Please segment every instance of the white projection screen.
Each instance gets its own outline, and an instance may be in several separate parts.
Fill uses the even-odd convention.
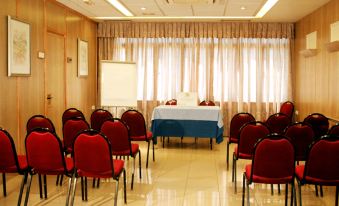
[[[137,107],[137,71],[135,63],[127,62],[115,62],[104,60],[100,60],[100,71],[99,75],[100,95],[100,102],[101,106],[131,107]]]

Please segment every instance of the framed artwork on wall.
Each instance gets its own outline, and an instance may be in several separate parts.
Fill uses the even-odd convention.
[[[87,76],[88,74],[88,42],[86,41],[84,41],[78,38],[78,76]]]
[[[8,15],[8,76],[29,76],[31,73],[31,53],[30,28],[29,24],[12,17]]]

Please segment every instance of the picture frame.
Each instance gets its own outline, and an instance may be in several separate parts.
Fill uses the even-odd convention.
[[[79,77],[84,76],[88,76],[88,42],[80,39],[79,37],[78,39],[78,75]]]
[[[31,76],[31,36],[30,32],[31,32],[30,24],[17,19],[7,15],[8,23],[8,39],[7,37],[8,43],[8,76]]]

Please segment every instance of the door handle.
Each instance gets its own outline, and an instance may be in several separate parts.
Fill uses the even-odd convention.
[[[47,100],[51,100],[52,99],[52,95],[51,94],[47,94]]]

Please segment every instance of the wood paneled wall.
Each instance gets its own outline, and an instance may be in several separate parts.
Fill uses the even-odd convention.
[[[54,51],[47,51],[46,38],[47,32],[51,32],[56,33],[65,37],[65,64],[64,62],[66,96],[65,103],[61,102],[65,108],[72,107],[80,108],[84,113],[88,121],[91,113],[91,107],[96,104],[97,89],[96,76],[97,71],[96,54],[97,47],[96,40],[97,23],[92,21],[81,15],[61,5],[54,0],[5,0],[1,2],[0,17],[0,127],[4,128],[9,131],[14,139],[19,153],[24,153],[24,141],[26,134],[26,122],[33,114],[46,114],[46,64],[45,59],[38,59],[38,51],[45,52],[45,56]],[[7,77],[7,15],[18,18],[30,24],[31,28],[31,76],[25,77]],[[79,38],[88,42],[89,52],[89,75],[86,77],[77,77],[77,39]],[[66,63],[66,57],[72,58],[72,62]],[[58,134],[61,138],[63,134]]]
[[[328,52],[325,44],[330,42],[330,24],[331,24],[339,20],[339,0],[333,0],[322,7],[302,19],[296,23],[295,57],[293,72],[294,79],[293,84],[294,92],[295,96],[296,108],[299,112],[297,119],[302,120],[309,114],[316,112],[322,113],[328,117],[339,120],[339,51],[335,52]],[[299,51],[306,49],[306,35],[314,31],[317,31],[317,53],[315,56],[305,57],[299,54]]]

